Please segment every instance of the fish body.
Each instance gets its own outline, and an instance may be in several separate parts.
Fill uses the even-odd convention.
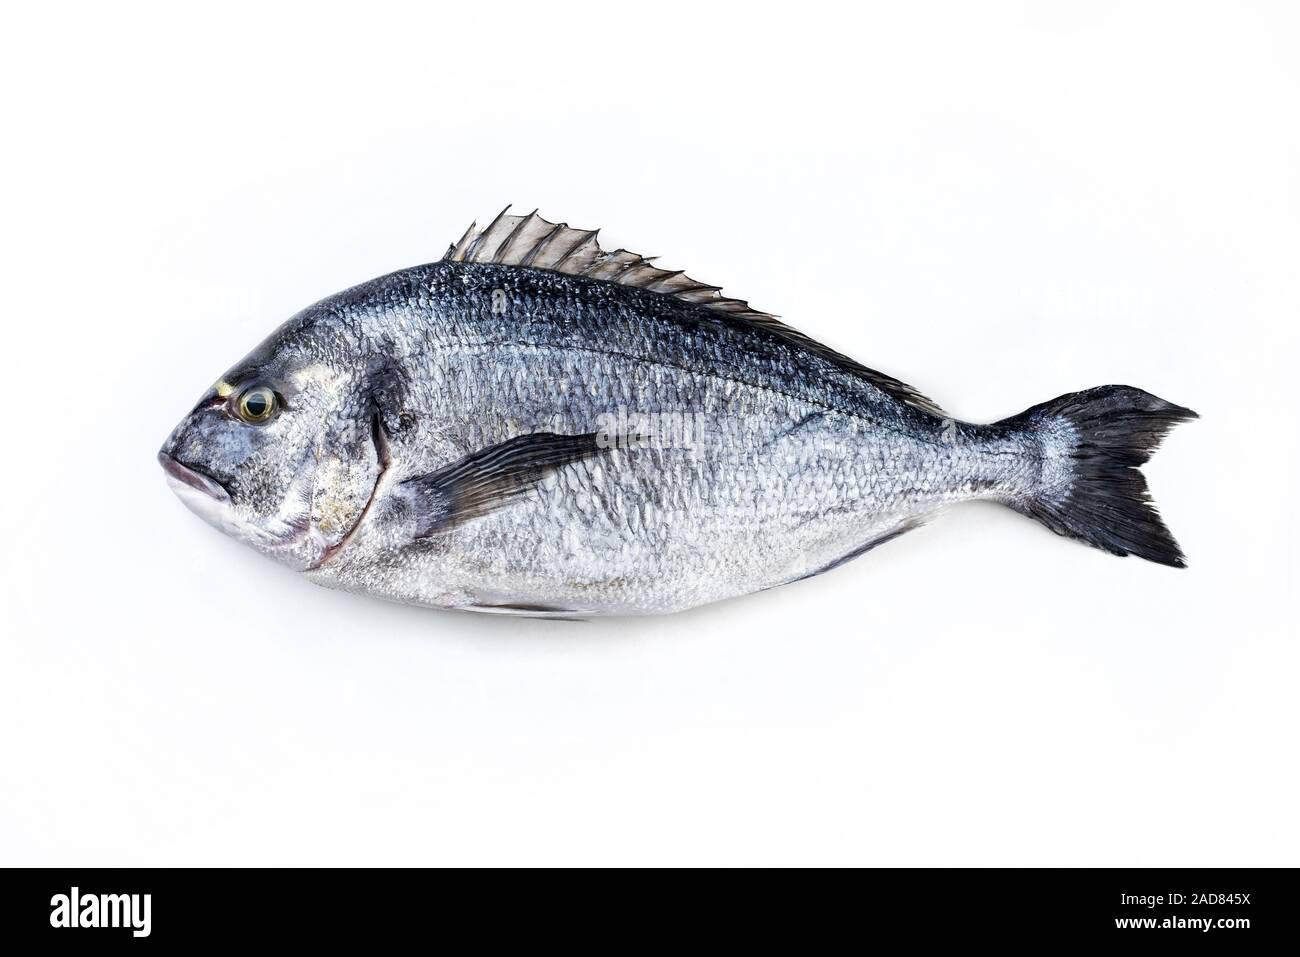
[[[219,380],[167,440],[159,457],[181,499],[207,520],[322,584],[434,607],[560,617],[671,612],[783,584],[828,570],[923,523],[946,504],[972,499],[997,500],[1108,551],[1181,565],[1182,555],[1148,503],[1138,466],[1172,425],[1194,414],[1138,390],[1115,385],[1073,394],[990,426],[956,421],[911,387],[861,365],[705,284],[657,268],[633,253],[603,251],[592,233],[504,213],[484,229],[472,229],[438,262],[394,272],[331,297],[297,314]]]

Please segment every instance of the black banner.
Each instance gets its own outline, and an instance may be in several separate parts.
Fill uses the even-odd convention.
[[[614,873],[594,879],[579,871],[563,875],[457,873],[421,870],[34,869],[1,871],[0,919],[6,939],[35,946],[76,943],[92,949],[275,943],[375,946],[456,939],[469,932],[486,946],[513,940],[551,946],[570,940],[607,946],[758,942],[794,946],[845,938],[857,944],[899,940],[954,943],[1122,944],[1213,947],[1219,949],[1289,946],[1296,937],[1296,872],[1289,870],[845,870],[816,873],[746,872],[725,874]]]

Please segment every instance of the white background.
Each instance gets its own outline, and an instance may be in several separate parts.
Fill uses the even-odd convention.
[[[195,6],[35,5],[0,17],[4,507],[0,671],[0,864],[765,864],[1274,865],[1298,863],[1295,387],[1300,150],[1296,18],[1286,4],[647,4]],[[296,309],[354,282],[437,257],[474,220],[509,203],[581,226],[717,284],[866,362],[915,384],[963,419],[994,420],[1061,393],[1103,383],[1132,383],[1200,411],[1147,467],[1154,493],[1191,560],[1186,572],[1104,556],[995,506],[968,506],[828,576],[675,617],[580,624],[465,616],[395,606],[318,589],[205,527],[172,497],[153,458],[159,443],[212,379]]]

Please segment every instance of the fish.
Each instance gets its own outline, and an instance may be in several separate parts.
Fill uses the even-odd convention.
[[[507,210],[482,226],[472,225],[440,260],[397,271],[330,296],[294,315],[204,392],[157,453],[168,483],[184,505],[214,527],[322,585],[410,604],[453,610],[564,619],[675,612],[823,575],[927,523],[948,506],[973,499],[1001,503],[1057,533],[1112,554],[1183,568],[1186,558],[1154,507],[1141,467],[1173,427],[1197,414],[1135,387],[1107,385],[1069,393],[989,425],[958,420],[910,385],[863,365],[740,300],[625,248],[602,248],[597,232]]]

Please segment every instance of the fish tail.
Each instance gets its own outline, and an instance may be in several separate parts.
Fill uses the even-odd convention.
[[[1108,385],[1060,396],[998,424],[1035,434],[1041,451],[1039,479],[1024,492],[1003,497],[1002,501],[1055,531],[1121,557],[1131,554],[1162,565],[1185,567],[1185,556],[1159,515],[1149,495],[1146,480],[1137,467],[1146,462],[1175,425],[1197,417],[1196,413],[1131,386]]]

